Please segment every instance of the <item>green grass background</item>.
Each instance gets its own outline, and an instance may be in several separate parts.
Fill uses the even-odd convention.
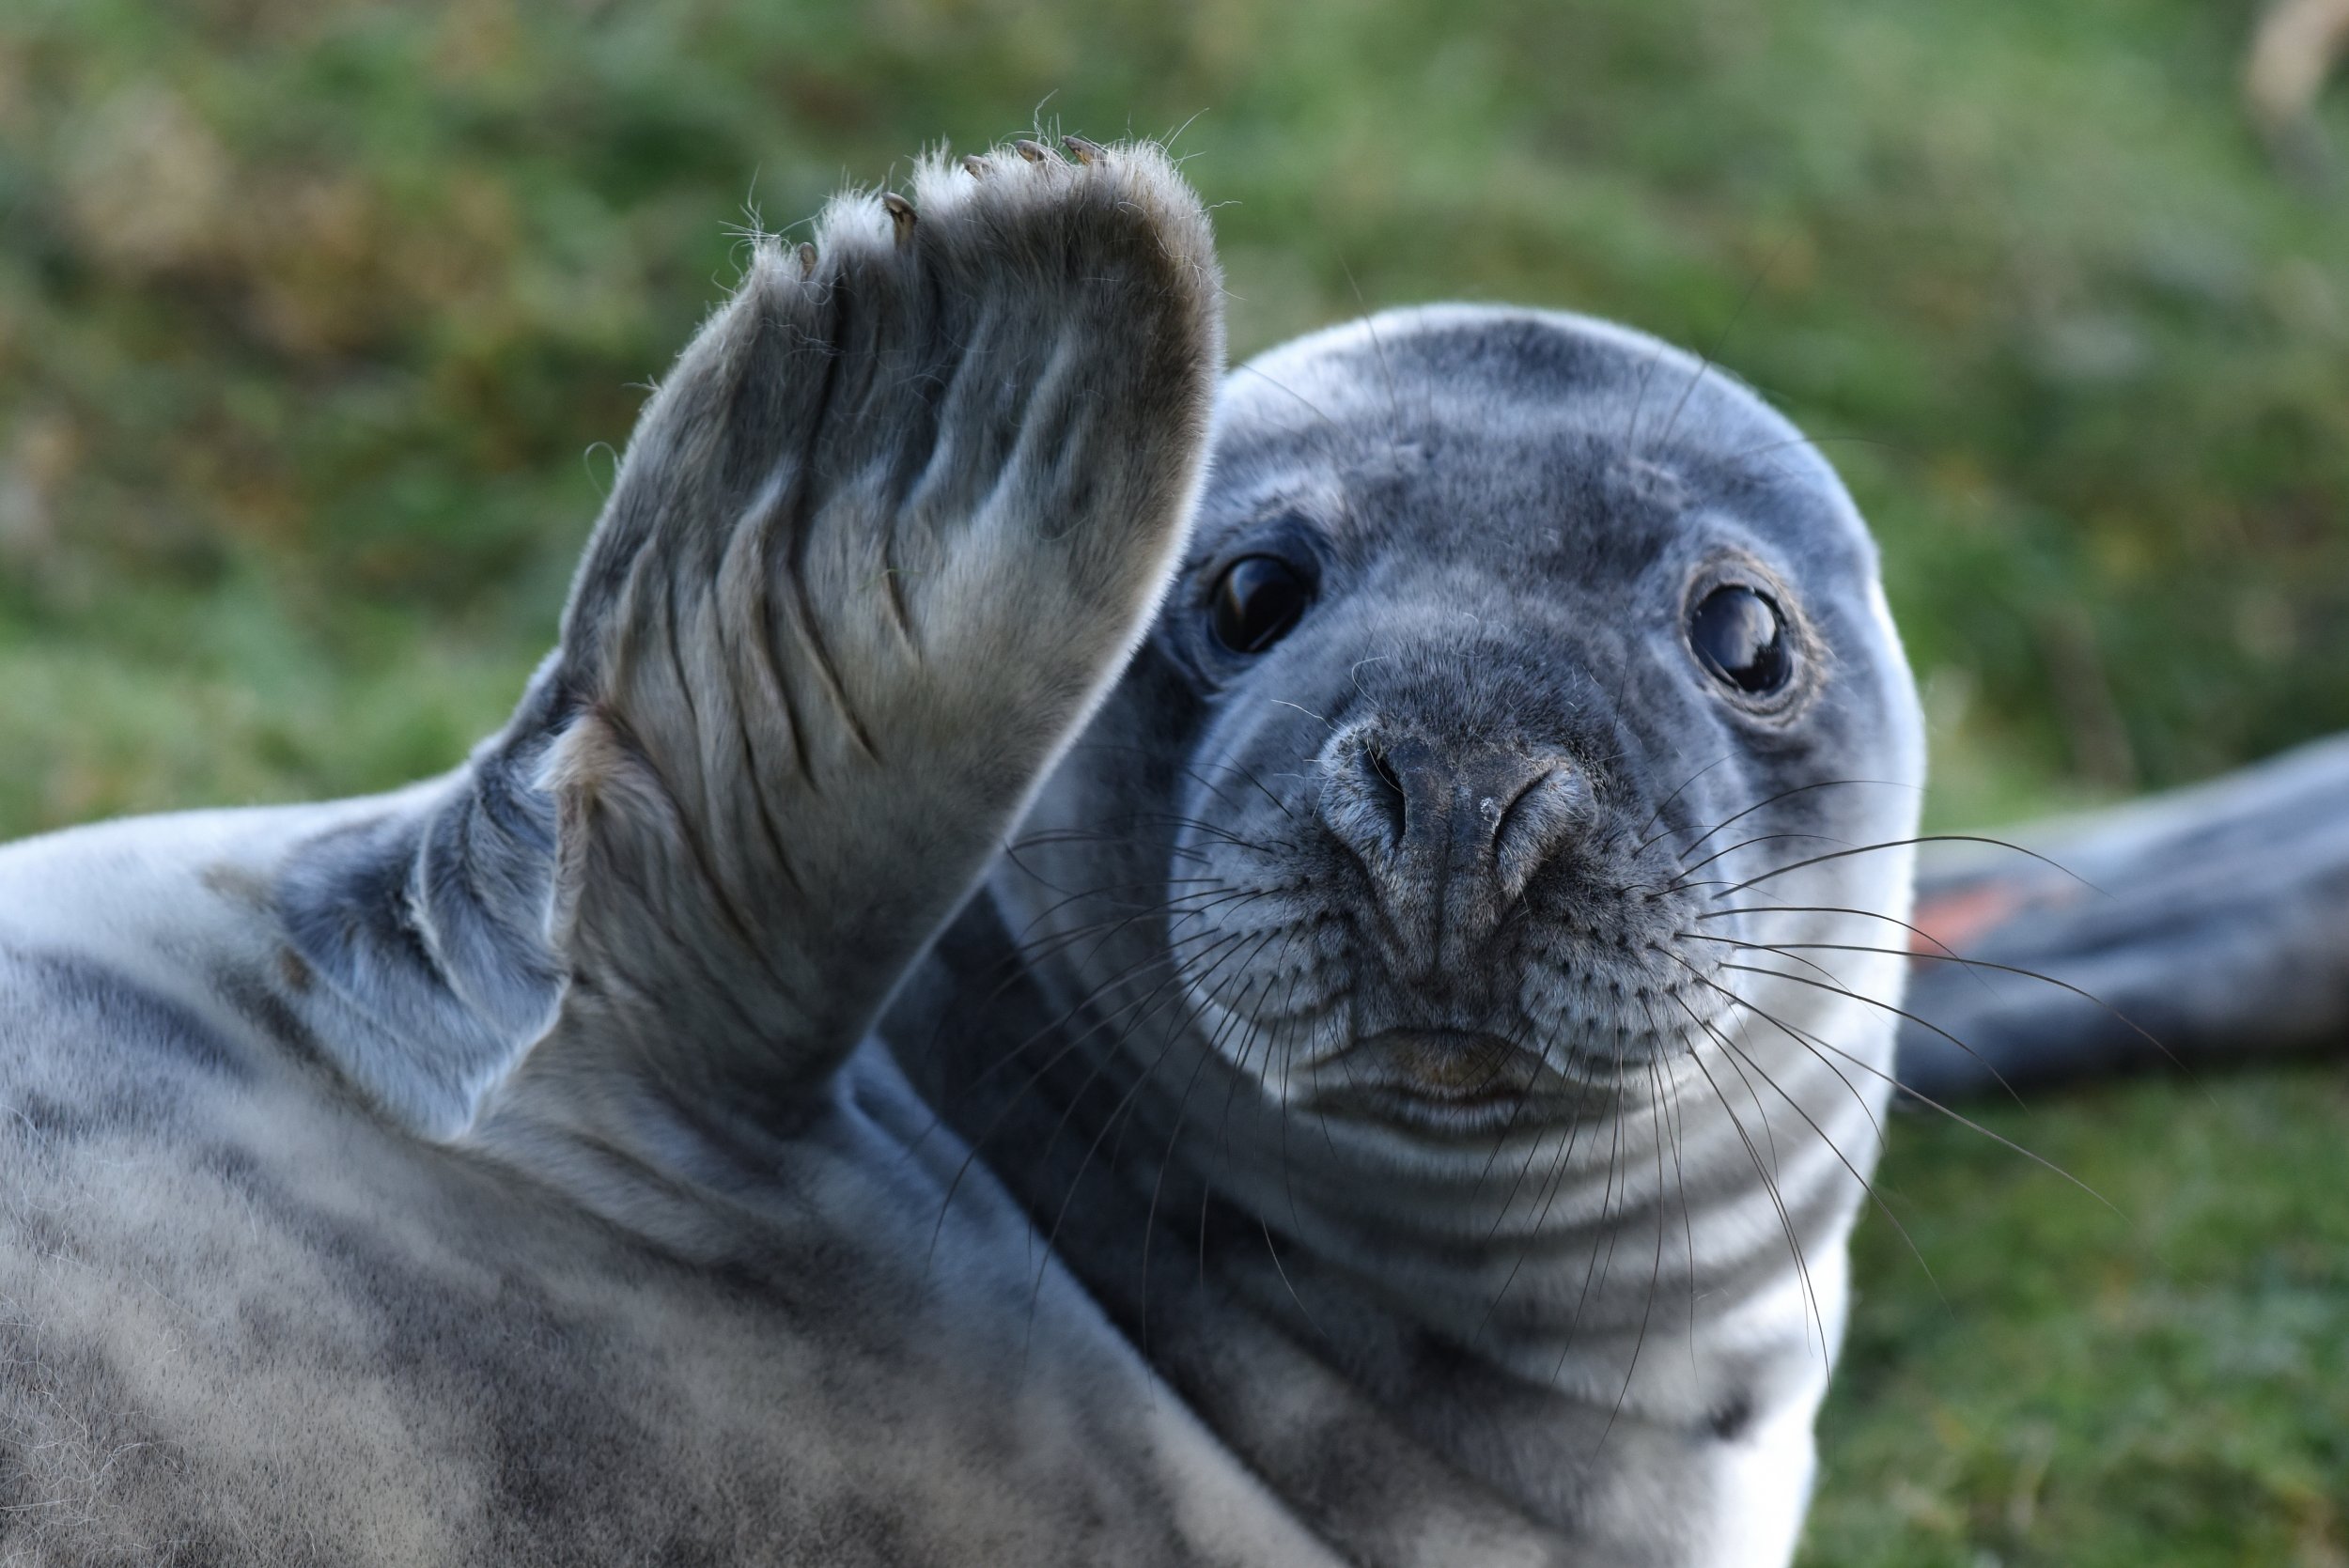
[[[0,834],[141,809],[350,793],[443,768],[496,722],[552,633],[566,574],[648,380],[735,274],[744,223],[780,227],[941,135],[970,147],[1046,119],[1097,137],[1170,133],[1217,212],[1238,353],[1370,306],[1446,296],[1563,304],[1620,318],[1717,354],[1820,437],[1875,524],[1934,726],[1937,822],[1973,823],[2186,780],[2349,723],[2349,201],[2278,174],[2242,122],[2235,79],[2253,12],[2245,0],[837,0],[350,4],[334,0],[14,0],[0,8]],[[2109,1196],[2117,1214],[1964,1128],[1904,1119],[1885,1180],[1933,1275],[1879,1219],[1863,1225],[1851,1351],[1829,1411],[1811,1564],[2349,1564],[2349,1075],[2313,1066],[2195,1087],[2151,1082],[1986,1117]],[[2321,132],[2349,149],[2349,116],[2333,108]]]

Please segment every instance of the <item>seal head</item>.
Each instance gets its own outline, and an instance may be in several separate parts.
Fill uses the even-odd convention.
[[[1021,1047],[999,1031],[969,1063],[1020,1057],[1059,1116],[1027,1121],[972,1070],[932,1088],[1097,1289],[1172,1345],[1174,1276],[1225,1272],[1287,1334],[1336,1355],[1386,1416],[1551,1527],[1639,1561],[1767,1560],[1793,1546],[1828,1355],[1841,1331],[1843,1251],[1889,1090],[1923,751],[1919,710],[1863,523],[1835,474],[1789,423],[1723,372],[1644,336],[1573,315],[1453,305],[1390,313],[1275,349],[1227,381],[1192,548],[1134,665],[1044,788],[991,882],[993,906],[1050,1019]],[[1237,1438],[1277,1485],[1325,1486],[1326,1456],[1284,1431]],[[1672,1474],[1677,1523],[1591,1498]],[[1137,1294],[1134,1257],[1196,1215],[1199,1234]],[[1545,1396],[1469,1393],[1459,1357]],[[1383,1506],[1369,1483],[1321,1519],[1339,1533]],[[1087,1168],[1112,1167],[1138,1201],[1080,1196]],[[1205,1351],[1185,1390],[1224,1409]]]
[[[1587,1087],[1646,1080],[1650,1063],[1744,1023],[1718,969],[1738,943],[1780,937],[1724,904],[1728,888],[1789,862],[1907,835],[1922,749],[1913,689],[1876,586],[1876,557],[1863,524],[1834,474],[1787,422],[1719,371],[1631,332],[1575,316],[1454,306],[1393,313],[1293,343],[1235,376],[1220,411],[1213,475],[1192,552],[1154,636],[1092,743],[1064,768],[1031,827],[1063,831],[1026,848],[998,881],[1025,925],[1064,929],[1105,912],[1095,896],[1048,909],[1050,890],[1164,877],[1163,914],[1045,965],[1094,993],[1152,985],[1143,947],[1160,942],[1179,976],[1180,1016],[1201,1042],[1275,1103],[1306,1108],[1374,1142],[1478,1136],[1572,1117]],[[1877,866],[1835,866],[1840,901],[1898,916],[1906,857],[1884,851]],[[1726,905],[1782,903],[1782,886],[1745,888]]]

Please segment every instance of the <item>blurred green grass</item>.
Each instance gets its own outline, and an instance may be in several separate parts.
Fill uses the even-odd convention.
[[[333,0],[18,0],[0,10],[0,834],[141,809],[353,793],[446,767],[495,722],[551,637],[565,578],[643,391],[735,273],[743,223],[786,224],[940,135],[973,147],[1046,118],[1096,136],[1171,133],[1218,212],[1237,353],[1370,306],[1447,296],[1561,304],[1619,318],[1718,354],[1817,435],[1874,520],[1934,724],[1937,821],[1970,823],[2195,777],[2349,722],[2349,205],[2279,179],[2240,120],[2234,78],[2252,13],[2244,0],[1318,0],[1313,4],[865,0],[350,4]],[[2349,1282],[2343,1280],[2344,1079],[2312,1068],[2195,1090],[2150,1083],[1994,1124],[2120,1197],[2123,1219],[1971,1133],[1904,1120],[1888,1173],[1948,1304],[1879,1219],[1864,1226],[1852,1358],[1831,1410],[1813,1563],[2349,1562]]]
[[[2240,1079],[2201,1090],[2149,1081],[2020,1109],[1968,1108],[1976,1121],[2070,1172],[2103,1202],[1969,1129],[1921,1116],[1899,1116],[1878,1187],[1908,1237],[1875,1215],[1860,1227],[1853,1327],[1823,1424],[1825,1478],[1812,1522],[1809,1564],[1889,1568],[2138,1568],[2148,1563],[2326,1568],[2349,1560],[2349,1073],[2329,1063]]]

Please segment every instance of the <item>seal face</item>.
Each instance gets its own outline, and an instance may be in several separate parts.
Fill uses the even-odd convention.
[[[1165,913],[1066,966],[1097,984],[1146,945],[1164,942],[1192,1023],[1221,1060],[1281,1099],[1380,1135],[1450,1137],[1571,1118],[1584,1086],[1620,1085],[1736,1021],[1719,965],[1766,930],[1765,889],[1725,890],[1802,854],[1905,836],[1921,774],[1919,728],[1905,666],[1876,606],[1874,549],[1840,487],[1785,422],[1718,373],[1617,329],[1569,317],[1455,307],[1395,314],[1284,349],[1237,374],[1226,396],[1196,547],[1099,746],[1080,747],[1036,818],[1045,830],[1122,826],[1131,836],[1112,849],[1072,841],[1022,853],[1083,885],[1101,861],[1138,874],[1164,855]],[[1046,929],[1094,913],[1081,897],[1040,918]],[[1033,902],[1016,869],[999,884],[1014,907]]]
[[[1365,1124],[1463,1135],[1572,1115],[1575,1082],[1619,1082],[1723,1024],[1732,1005],[1714,973],[1726,939],[1753,939],[1751,916],[1704,922],[1737,853],[1692,869],[1693,851],[1854,822],[1848,802],[1764,798],[1828,779],[1914,773],[1862,586],[1874,576],[1867,542],[1837,492],[1781,460],[1787,432],[1740,399],[1688,388],[1698,409],[1657,407],[1647,442],[1630,426],[1642,356],[1555,319],[1455,312],[1364,331],[1355,350],[1297,350],[1244,377],[1227,414],[1202,550],[1157,643],[1199,697],[1202,720],[1168,812],[1180,817],[1171,851],[1190,883],[1174,952],[1192,1007],[1221,1054],[1302,1108]],[[1311,603],[1282,634],[1236,654],[1214,630],[1231,565],[1268,559],[1314,587]],[[1348,428],[1278,417],[1284,384]]]
[[[993,882],[995,903],[1064,1023],[1028,1054],[1046,1097],[1155,1201],[1080,1271],[1113,1296],[1146,1227],[1184,1232],[1212,1275],[1225,1209],[1239,1250],[1280,1263],[1268,1314],[1356,1366],[1402,1424],[1550,1523],[1641,1561],[1768,1560],[1790,1550],[1820,1373],[1841,1323],[1840,1256],[1886,1091],[1897,956],[1809,954],[1803,943],[1900,948],[1923,748],[1910,677],[1882,606],[1872,543],[1839,482],[1786,422],[1722,374],[1646,338],[1571,315],[1445,306],[1392,313],[1277,349],[1230,379],[1192,551],[1135,666],[1050,784]],[[1689,1523],[1612,1516],[1590,1500],[1615,1460],[1568,1453],[1558,1434],[1609,1428],[1619,1457],[1641,1421],[1751,1435],[1774,1422],[1779,1501],[1754,1500],[1734,1476],[1686,1482]],[[1457,1389],[1404,1365],[1434,1344],[1598,1408],[1590,1427],[1560,1419],[1504,1455],[1454,1428],[1471,1420]],[[1049,1156],[965,1122],[1057,1234],[1100,1200]]]

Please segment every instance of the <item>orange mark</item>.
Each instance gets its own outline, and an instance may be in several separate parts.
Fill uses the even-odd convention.
[[[1913,954],[1927,956],[1946,956],[1946,951],[1935,943],[1946,944],[1947,951],[1959,951],[2031,902],[2028,894],[2013,883],[1992,881],[1921,901],[1911,919],[1923,935],[1912,934],[1909,946]]]

